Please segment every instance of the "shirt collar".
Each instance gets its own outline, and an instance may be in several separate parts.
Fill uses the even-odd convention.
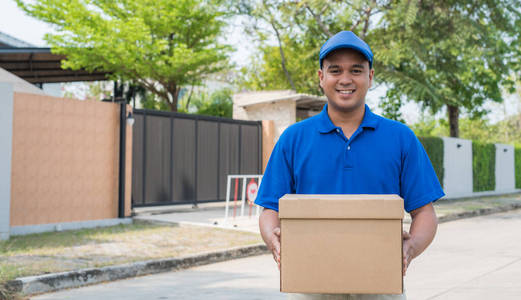
[[[319,132],[324,133],[328,133],[338,128],[333,124],[328,115],[327,110],[328,104],[326,103],[323,108],[323,109],[319,115],[319,119],[318,128]],[[369,128],[376,129],[378,122],[377,114],[376,116],[370,109],[366,103],[365,107],[365,111],[363,119],[360,125],[361,128]]]

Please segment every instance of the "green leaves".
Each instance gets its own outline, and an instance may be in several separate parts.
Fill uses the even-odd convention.
[[[114,79],[129,80],[135,81],[160,97],[175,111],[177,107],[177,96],[182,86],[196,84],[209,74],[222,70],[225,66],[230,47],[216,41],[225,23],[220,17],[224,15],[216,4],[220,1],[202,0],[40,0],[28,5],[23,0],[17,0],[18,5],[32,16],[55,25],[58,33],[47,35],[46,39],[54,53],[64,54],[68,59],[62,63],[63,68],[95,70],[103,70],[111,73]]]
[[[486,143],[472,142],[473,164],[473,188],[474,192],[489,191],[493,191],[495,188],[495,160],[496,152],[495,145],[490,143]]]
[[[221,117],[232,118],[233,109],[232,92],[230,89],[221,89],[209,94],[203,92],[192,96],[191,98],[185,98],[180,102],[181,106],[180,111],[187,113],[192,111],[200,115],[204,115]],[[186,107],[188,101],[191,101],[188,104],[188,110]]]
[[[371,47],[375,56],[375,81],[386,85],[389,90],[381,106],[388,109],[385,114],[399,120],[399,105],[408,101],[415,101],[434,115],[448,105],[459,107],[461,111],[474,117],[484,114],[482,107],[486,100],[502,102],[501,88],[513,89],[512,73],[521,71],[521,2],[515,0],[479,1],[464,0],[438,1],[434,0],[414,1],[407,0],[343,1],[308,0],[295,1],[281,0],[271,14],[278,16],[277,21],[282,39],[281,47],[286,54],[286,67],[295,84],[297,91],[316,94],[320,93],[317,83],[318,51],[329,35],[342,30],[351,30],[365,39]],[[265,36],[269,31],[263,30],[260,50],[246,76],[243,86],[252,89],[273,89],[290,88],[282,68],[280,55]],[[258,4],[265,1],[258,0],[250,4],[258,10],[251,16],[259,20],[265,11]]]

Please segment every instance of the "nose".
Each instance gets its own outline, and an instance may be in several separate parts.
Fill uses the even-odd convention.
[[[353,83],[353,81],[350,73],[348,72],[343,72],[339,79],[339,84],[344,85],[348,85],[352,83]]]

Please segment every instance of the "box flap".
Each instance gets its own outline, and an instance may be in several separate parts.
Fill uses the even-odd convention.
[[[291,218],[300,219],[304,218],[319,219],[403,219],[404,213],[404,207],[403,200],[400,196],[393,194],[370,195],[368,194],[340,194],[330,195],[291,194],[285,194],[279,201],[279,218]]]

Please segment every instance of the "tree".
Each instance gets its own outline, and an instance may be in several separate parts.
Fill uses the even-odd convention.
[[[83,68],[89,71],[102,70],[111,73],[111,78],[130,81],[142,86],[162,99],[172,111],[177,111],[177,104],[180,90],[184,85],[199,85],[206,75],[223,70],[230,47],[217,42],[217,38],[226,23],[222,20],[226,13],[219,10],[220,0],[44,0],[30,1],[16,0],[19,6],[30,15],[44,21],[55,25],[57,33],[46,35],[45,39],[52,48],[52,53],[63,54],[68,58],[61,63],[64,68],[77,69]]]
[[[318,53],[323,41],[335,33],[346,28],[366,32],[368,24],[362,20],[369,6],[363,1],[355,1],[351,3],[347,1],[332,1],[318,0],[306,1],[284,0],[259,0],[255,1],[239,0],[237,13],[251,17],[252,23],[245,25],[246,32],[250,35],[256,36],[260,45],[258,49],[258,55],[253,56],[251,66],[241,70],[245,77],[238,82],[242,88],[255,89],[292,89],[298,92],[313,94],[321,94],[317,76],[318,62]],[[276,40],[278,46],[273,46],[272,40]],[[275,37],[270,40],[270,36]]]
[[[502,88],[512,91],[513,84],[511,74],[520,71],[521,61],[521,3],[515,0],[479,1],[462,0],[442,1],[431,0],[413,1],[408,0],[396,1],[337,1],[315,0],[282,0],[278,6],[279,33],[285,53],[291,53],[291,48],[306,53],[308,59],[291,61],[290,55],[286,55],[286,68],[293,79],[297,90],[301,87],[307,87],[307,81],[296,78],[302,68],[315,63],[314,71],[318,68],[317,58],[321,44],[332,34],[342,30],[351,30],[367,41],[375,54],[375,81],[386,85],[389,89],[382,103],[388,116],[399,118],[399,108],[404,101],[415,101],[434,114],[445,108],[447,109],[451,136],[459,136],[458,118],[462,110],[474,118],[482,117],[486,112],[482,107],[486,99],[502,102],[501,92]],[[263,51],[262,62],[255,65],[256,76],[249,77],[253,83],[267,83],[264,87],[269,89],[271,82],[280,84],[285,81],[281,72],[271,72],[270,76],[279,78],[262,77],[267,66],[273,67],[283,60],[274,51]],[[292,45],[296,41],[307,41],[305,50]],[[262,9],[262,5],[257,4],[256,9]],[[256,86],[250,82],[248,86]]]
[[[519,47],[521,40],[519,39],[521,20],[519,1],[502,0],[504,1],[431,1],[411,2],[411,6],[417,12],[413,19],[404,23],[399,10],[391,11],[383,16],[382,26],[372,32],[372,43],[380,57],[375,64],[379,75],[379,79],[390,87],[387,96],[388,101],[404,98],[420,103],[424,109],[429,109],[433,114],[445,107],[449,116],[450,136],[459,137],[459,116],[462,109],[469,113],[472,118],[479,118],[487,112],[481,107],[487,99],[497,102],[502,102],[502,86],[511,92],[514,82],[510,79],[512,72],[517,72],[521,57]]]
[[[189,103],[188,108],[184,105],[180,111],[187,113],[194,111],[193,112],[200,115],[214,116],[221,117],[232,118],[233,111],[232,90],[228,89],[221,89],[209,94],[202,92],[192,96],[192,98],[190,102],[186,99],[181,100],[181,104],[185,104]]]

